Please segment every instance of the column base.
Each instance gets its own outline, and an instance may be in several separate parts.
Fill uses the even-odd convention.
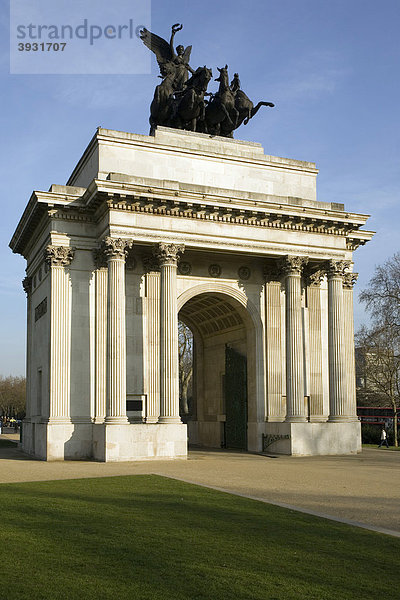
[[[110,425],[128,425],[129,423],[128,418],[125,416],[107,416],[104,421],[105,424]]]
[[[358,418],[353,416],[349,416],[338,415],[334,416],[330,416],[328,420],[328,422],[335,423],[346,423],[358,421]]]
[[[180,417],[164,416],[160,416],[158,420],[158,423],[161,424],[182,424]]]
[[[67,425],[71,424],[71,418],[69,417],[50,417],[46,420],[41,420],[41,423],[45,423],[49,425]]]
[[[289,416],[291,417],[287,417],[284,422],[287,423],[305,423],[307,422],[307,418],[304,416]]]
[[[152,416],[147,416],[145,419],[145,423],[150,424],[154,424],[158,423],[159,419],[159,417],[154,415]]]

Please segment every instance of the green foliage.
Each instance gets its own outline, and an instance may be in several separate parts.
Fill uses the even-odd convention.
[[[366,423],[362,423],[361,427],[362,441],[363,444],[379,444],[380,440],[381,428],[377,425],[371,425]]]
[[[21,419],[25,416],[26,394],[26,381],[24,376],[11,376],[5,377],[0,374],[0,415],[2,414],[10,416],[16,416]]]
[[[82,600],[112,600],[119,598],[139,600],[296,600],[303,598],[310,600],[376,600],[377,581],[389,581],[397,571],[400,543],[398,539],[259,502],[161,477],[148,475],[1,485],[0,499],[2,525],[0,532],[1,570],[13,577],[6,589],[7,600]]]

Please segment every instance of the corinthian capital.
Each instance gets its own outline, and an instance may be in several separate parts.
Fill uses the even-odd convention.
[[[75,250],[74,248],[59,246],[49,245],[44,251],[44,260],[50,267],[55,266],[69,266],[74,258]]]
[[[158,260],[160,265],[168,264],[172,264],[176,265],[181,254],[183,254],[185,247],[183,244],[172,244],[161,242],[154,247],[153,251],[155,256]]]
[[[320,286],[321,282],[326,274],[326,270],[322,269],[319,269],[315,270],[307,270],[305,274],[305,278],[306,284],[307,286],[316,287]]]
[[[96,269],[107,268],[107,258],[104,252],[101,248],[96,248],[92,250],[93,259]]]
[[[343,279],[343,287],[347,289],[352,289],[358,278],[358,273],[345,273]]]
[[[23,288],[27,296],[29,296],[32,290],[32,277],[27,276],[23,279],[22,284]]]
[[[350,265],[350,261],[340,260],[330,260],[327,264],[327,272],[328,278],[340,277],[343,278],[345,274],[345,272],[349,269]]]
[[[100,251],[102,251],[108,260],[113,259],[121,259],[125,260],[128,252],[131,248],[133,244],[131,240],[124,240],[120,238],[116,238],[106,237],[101,241]]]
[[[295,256],[287,255],[278,261],[279,268],[283,276],[294,275],[301,275],[304,268],[308,262],[308,257]]]

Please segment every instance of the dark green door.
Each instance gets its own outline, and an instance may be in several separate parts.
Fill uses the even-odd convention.
[[[225,433],[225,444],[226,448],[239,449],[247,450],[247,358],[228,346],[226,346],[225,355],[225,410],[226,414]]]

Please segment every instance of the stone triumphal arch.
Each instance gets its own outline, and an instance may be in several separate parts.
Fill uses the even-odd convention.
[[[23,428],[23,449],[46,460],[87,458],[108,461],[187,456],[187,440],[196,445],[300,455],[354,453],[360,450],[360,425],[356,416],[354,362],[353,304],[353,251],[371,238],[372,233],[361,229],[368,217],[348,211],[342,204],[316,200],[316,164],[266,155],[259,144],[158,127],[153,137],[98,129],[66,185],[52,185],[48,192],[34,191],[11,241],[11,249],[28,260],[24,288],[27,295],[27,413]],[[178,354],[178,318],[188,325],[194,334],[193,410],[187,424],[179,416]]]

